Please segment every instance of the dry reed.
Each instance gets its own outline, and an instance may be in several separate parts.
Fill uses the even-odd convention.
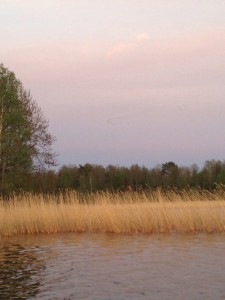
[[[219,189],[215,192],[188,191],[178,192],[169,191],[165,192],[159,190],[149,193],[126,192],[124,193],[98,193],[83,197],[74,192],[70,192],[57,196],[30,195],[16,196],[6,202],[0,201],[0,236],[8,236],[22,234],[57,233],[62,232],[97,232],[120,233],[168,233],[175,232],[179,233],[202,232],[210,233],[215,232],[225,232],[225,192]]]

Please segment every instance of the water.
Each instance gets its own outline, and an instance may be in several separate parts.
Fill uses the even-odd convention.
[[[65,234],[63,235],[46,235],[5,238],[0,239],[0,299],[68,299],[117,299],[225,299],[225,235],[119,235],[97,234]]]

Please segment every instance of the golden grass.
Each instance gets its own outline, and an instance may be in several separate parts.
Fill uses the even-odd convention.
[[[6,202],[0,201],[0,236],[6,236],[24,234],[54,233],[65,232],[94,232],[125,233],[129,234],[136,233],[168,233],[175,232],[180,233],[203,232],[207,233],[218,232],[225,232],[225,193],[222,189],[212,193],[208,192],[186,191],[178,193],[171,191],[163,192],[159,190],[149,193],[138,193],[134,192],[118,193],[98,193],[83,197],[74,192],[70,192],[66,194],[58,196],[28,195],[16,196]]]

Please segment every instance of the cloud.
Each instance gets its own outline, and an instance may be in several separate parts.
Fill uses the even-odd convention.
[[[140,33],[136,35],[136,40],[141,41],[149,40],[149,38],[150,38],[148,33],[144,32],[142,33]]]
[[[120,43],[112,48],[108,53],[109,56],[112,56],[116,54],[127,52],[132,49],[133,49],[137,46],[136,43],[132,42],[127,42],[129,43]]]
[[[133,40],[127,42],[123,42],[119,43],[116,45],[109,51],[107,53],[108,56],[111,57],[118,54],[126,53],[136,48],[143,42],[149,40],[149,34],[145,32],[141,32],[143,33],[138,33],[133,39]]]

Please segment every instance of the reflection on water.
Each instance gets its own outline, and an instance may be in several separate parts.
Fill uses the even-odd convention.
[[[64,235],[51,235],[5,238],[0,239],[0,299],[106,299],[225,299],[225,255],[224,251],[225,245],[225,235],[133,235],[75,234],[66,234]]]
[[[39,272],[43,267],[36,254],[31,247],[31,249],[26,249],[23,245],[16,243],[3,243],[0,247],[0,299],[27,299],[33,297],[38,294],[40,282],[33,280],[33,276]]]

